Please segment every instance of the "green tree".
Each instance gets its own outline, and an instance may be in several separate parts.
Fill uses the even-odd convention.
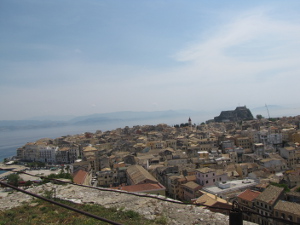
[[[22,181],[22,180],[18,174],[11,174],[7,176],[7,182],[12,185],[18,187],[20,181]]]
[[[255,116],[257,117],[256,118],[259,120],[260,120],[264,117],[263,116],[259,114]]]
[[[29,180],[27,181],[26,181],[24,185],[26,186],[30,186],[34,183],[33,182]]]
[[[287,184],[281,184],[273,182],[270,182],[271,185],[279,187],[284,188],[284,192],[290,192],[290,189],[289,189]]]
[[[68,164],[65,168],[68,174],[69,172],[70,174],[71,169],[69,165]]]
[[[60,172],[59,174],[51,174],[47,176],[44,177],[43,182],[43,183],[47,183],[47,182],[51,181],[51,179],[60,179],[60,178],[72,180],[70,181],[73,182],[73,178],[71,174],[69,173]],[[47,179],[48,177],[49,179]]]

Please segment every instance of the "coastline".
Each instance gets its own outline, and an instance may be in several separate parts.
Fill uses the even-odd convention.
[[[5,177],[15,172],[16,171],[21,171],[26,169],[28,167],[26,167],[22,165],[7,165],[1,162],[0,165],[0,170],[6,171],[8,171],[1,174],[0,175],[0,179]]]

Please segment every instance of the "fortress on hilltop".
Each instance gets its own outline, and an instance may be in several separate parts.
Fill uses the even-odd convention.
[[[222,111],[219,116],[215,117],[214,116],[214,121],[217,122],[232,122],[246,120],[252,120],[254,119],[252,114],[250,110],[245,106],[240,106],[242,107],[236,107],[236,110]]]

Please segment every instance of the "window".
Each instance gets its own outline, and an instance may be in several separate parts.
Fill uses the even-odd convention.
[[[283,213],[281,213],[281,218],[285,219],[285,214]]]
[[[206,185],[208,182],[209,181],[206,181]]]

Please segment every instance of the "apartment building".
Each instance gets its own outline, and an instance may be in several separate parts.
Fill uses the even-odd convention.
[[[196,177],[197,183],[203,186],[210,186],[215,185],[216,182],[224,182],[228,180],[228,176],[227,173],[222,170],[216,170],[211,168],[205,167],[206,168],[197,169],[196,172]]]
[[[56,152],[58,151],[58,147],[54,146],[40,146],[39,151],[40,156],[39,160],[40,162],[49,163],[55,164],[56,162]]]
[[[295,148],[296,147],[286,147],[282,148],[279,148],[279,152],[280,156],[284,158],[286,161],[287,166],[290,168],[295,168],[295,167],[298,162],[298,154],[297,154],[300,150]]]
[[[277,204],[275,205],[274,210],[274,216],[277,218],[288,220],[291,222],[300,223],[300,204],[297,203],[280,200],[279,200]],[[288,223],[284,222],[283,222],[279,220],[274,220],[274,224],[277,225],[284,225]]]
[[[241,193],[237,196],[237,200],[241,208],[241,210],[246,211],[252,211],[256,212],[255,203],[255,199],[262,193],[260,192],[248,189],[245,190],[245,191]],[[243,220],[245,220],[253,222],[257,221],[257,214],[243,213]]]
[[[273,211],[276,204],[280,199],[283,199],[284,195],[284,188],[277,187],[272,185],[271,185],[265,189],[255,200],[255,203],[254,203],[256,210],[261,216],[258,217],[256,222],[263,225],[271,225],[275,222],[271,219],[262,216],[274,216]]]
[[[250,149],[252,148],[252,144],[249,137],[239,137],[235,139],[235,145],[238,147],[240,147],[244,149]]]

